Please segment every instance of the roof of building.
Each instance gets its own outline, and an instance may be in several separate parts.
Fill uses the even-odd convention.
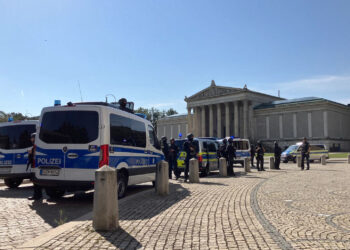
[[[339,105],[346,106],[346,105],[332,101],[323,98],[315,97],[303,97],[305,98],[300,98],[283,100],[266,103],[261,104],[253,108],[256,109],[262,109],[273,108],[284,105],[295,104],[310,103],[323,101],[328,102],[334,103]]]

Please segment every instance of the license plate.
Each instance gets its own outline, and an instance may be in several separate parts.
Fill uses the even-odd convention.
[[[6,174],[11,173],[11,167],[0,167],[0,173],[2,174]]]
[[[60,169],[42,169],[41,171],[41,175],[46,176],[58,176],[60,171]]]

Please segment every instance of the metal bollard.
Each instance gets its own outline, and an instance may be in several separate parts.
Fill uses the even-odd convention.
[[[119,228],[119,220],[118,201],[117,178],[117,170],[106,165],[98,169],[95,173],[95,187],[93,205],[93,226],[95,230],[107,231],[111,231]]]
[[[302,159],[300,155],[298,155],[297,158],[297,165],[300,169],[301,167],[301,161]]]
[[[199,165],[198,160],[193,158],[194,159],[190,159],[189,164],[189,181],[192,183],[199,183]]]
[[[159,196],[160,195],[164,196],[169,194],[169,167],[168,162],[167,162],[163,160],[158,163],[157,162],[156,173],[156,192]]]
[[[247,156],[245,159],[244,157],[244,169],[246,173],[251,172],[250,160]]]
[[[227,177],[227,162],[226,158],[222,157],[219,160],[219,173],[221,177]]]
[[[274,157],[271,157],[269,158],[270,162],[270,169],[275,169],[275,161]]]
[[[322,155],[321,158],[321,163],[322,165],[326,165],[326,155]]]

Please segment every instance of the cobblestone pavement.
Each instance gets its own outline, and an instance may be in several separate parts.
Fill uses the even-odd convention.
[[[240,170],[238,177],[220,178],[216,176],[201,179],[201,183],[193,184],[171,181],[171,194],[166,197],[160,197],[150,190],[119,201],[121,229],[111,232],[97,232],[92,229],[91,221],[83,222],[70,230],[50,240],[38,249],[133,249],[137,248],[152,249],[333,249],[350,249],[349,241],[350,231],[349,208],[350,203],[349,182],[350,166],[337,162],[323,166],[313,163],[310,171],[301,171],[293,164],[283,164],[280,171],[254,172],[246,175]]]
[[[79,193],[67,195],[63,198],[56,201],[48,201],[44,195],[44,201],[31,201],[26,198],[32,196],[33,192],[32,184],[22,184],[18,189],[8,189],[6,186],[0,187],[0,249],[9,249],[20,245],[26,241],[42,234],[59,225],[59,224],[67,222],[79,217],[92,210],[93,193]],[[131,188],[130,194],[131,194],[151,188],[151,184],[138,187]]]

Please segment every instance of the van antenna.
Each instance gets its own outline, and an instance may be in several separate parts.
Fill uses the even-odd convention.
[[[80,85],[80,81],[78,79],[78,85],[81,99],[81,102],[83,102],[82,94]]]
[[[278,90],[278,97],[280,97],[280,90]]]

